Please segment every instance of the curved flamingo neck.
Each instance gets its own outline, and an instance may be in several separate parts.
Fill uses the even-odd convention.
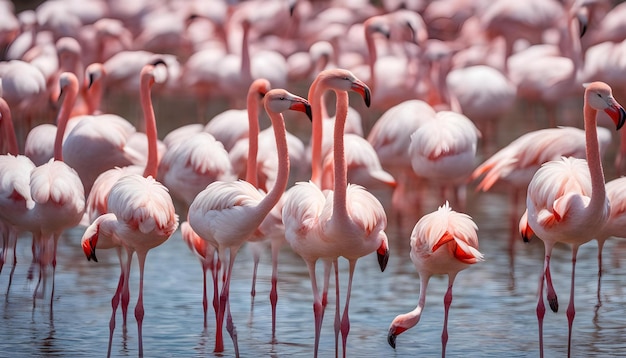
[[[347,171],[344,144],[344,131],[345,123],[347,118],[349,98],[347,91],[336,91],[337,99],[336,112],[336,116],[334,128],[334,143],[333,147],[334,165],[334,183],[333,206],[333,216],[348,216],[346,201],[347,195]]]
[[[12,119],[11,112],[7,102],[2,98],[0,98],[0,123],[1,127],[7,147],[7,154],[18,155],[19,153],[19,149],[15,132]]]
[[[597,132],[597,118],[596,120],[597,111],[588,104],[588,98],[589,94],[586,91],[583,111],[584,113],[584,125],[586,141],[586,154],[590,175],[592,189],[590,207],[598,208],[605,204],[606,197],[605,180],[601,160]]]
[[[54,160],[63,161],[62,147],[64,135],[70,115],[76,101],[79,89],[78,80],[73,73],[66,72],[64,75],[70,80],[63,90],[65,93],[63,101],[57,119],[57,129],[54,147]]]
[[[266,216],[278,202],[285,191],[288,181],[290,168],[285,124],[282,114],[269,111],[266,106],[266,111],[267,111],[271,120],[276,142],[278,161],[278,169],[276,182],[272,188],[257,206],[259,214],[262,214],[262,219]]]
[[[148,141],[148,150],[146,166],[143,173],[144,177],[152,176],[154,178],[156,177],[158,168],[157,140],[157,132],[156,121],[151,96],[151,88],[155,81],[154,76],[152,72],[154,68],[153,66],[144,66],[141,72],[140,95],[141,106],[144,114],[145,129]]]
[[[246,170],[246,181],[258,188],[257,163],[258,148],[259,122],[258,118],[259,114],[259,93],[255,88],[251,87],[247,96],[247,109],[249,129],[249,137],[248,154]]]

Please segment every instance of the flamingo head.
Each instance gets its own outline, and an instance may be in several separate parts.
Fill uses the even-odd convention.
[[[584,85],[586,89],[585,94],[586,103],[595,110],[602,110],[612,119],[618,131],[623,126],[626,120],[626,112],[622,106],[615,99],[612,94],[611,89],[606,83],[597,81],[596,82],[588,83]]]
[[[377,256],[379,265],[382,273],[385,269],[387,265],[389,258],[389,254],[388,243],[386,239],[387,238],[385,238],[377,250]]]
[[[312,115],[310,103],[305,99],[289,92],[283,89],[271,89],[264,97],[264,104],[267,112],[281,113],[287,110],[292,110],[306,113],[307,117],[312,121]]]

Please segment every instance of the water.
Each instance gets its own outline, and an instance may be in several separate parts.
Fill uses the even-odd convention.
[[[517,238],[513,245],[514,256],[509,255],[509,202],[504,193],[476,193],[470,188],[467,211],[479,226],[480,250],[485,254],[485,261],[472,266],[457,276],[449,321],[448,357],[537,357],[539,353],[536,313],[537,285],[543,262],[543,243],[536,239],[526,245]],[[5,266],[0,278],[0,356],[23,357],[83,357],[104,356],[107,349],[112,298],[119,275],[119,266],[114,250],[99,250],[97,263],[87,261],[80,247],[83,227],[67,231],[60,240],[53,311],[54,317],[50,319],[49,298],[33,300],[32,295],[36,282],[26,279],[31,258],[30,237],[22,236],[18,241],[18,260],[10,290],[7,294],[10,265]],[[351,329],[346,353],[352,357],[376,357],[439,356],[441,352],[441,333],[443,321],[443,296],[447,287],[447,277],[432,277],[428,288],[426,305],[420,324],[397,337],[397,350],[387,344],[387,328],[396,315],[412,310],[418,302],[419,278],[409,258],[409,234],[419,216],[409,217],[401,228],[390,213],[388,232],[392,254],[386,271],[381,273],[374,255],[360,258],[355,273],[350,311]],[[210,307],[208,328],[204,331],[202,312],[202,272],[199,262],[183,242],[179,230],[165,243],[149,252],[146,263],[143,342],[145,357],[229,357],[235,354],[230,338],[225,335],[225,353],[213,353],[215,326]],[[253,307],[250,293],[252,266],[252,253],[244,247],[237,258],[231,285],[231,309],[239,337],[241,356],[312,357],[314,337],[311,288],[307,269],[303,261],[286,246],[280,254],[276,343],[272,345],[269,296],[271,267],[269,250],[261,258],[256,296]],[[576,270],[576,315],[572,339],[574,357],[613,356],[626,354],[626,317],[623,313],[626,279],[622,272],[626,250],[624,242],[610,239],[605,246],[605,272],[602,279],[602,304],[596,311],[597,247],[594,241],[580,247]],[[559,313],[547,312],[544,323],[545,354],[549,357],[565,356],[567,352],[567,309],[571,269],[571,251],[567,246],[556,245],[552,260],[553,277],[560,305]],[[131,276],[131,296],[127,332],[123,331],[119,309],[112,350],[114,357],[138,356],[137,333],[133,312],[138,286],[138,270],[135,262]],[[331,284],[320,346],[320,357],[334,355],[334,288]],[[502,142],[519,135],[520,124],[511,117],[502,132]],[[191,121],[192,115],[161,125],[161,138],[169,129]],[[165,112],[179,113],[180,106],[157,105],[157,118],[169,117]],[[347,281],[347,262],[340,261],[341,288],[344,295]],[[442,203],[432,198],[425,206],[428,213]],[[138,108],[130,105],[126,110],[136,116]],[[388,193],[380,192],[381,201],[388,203]]]

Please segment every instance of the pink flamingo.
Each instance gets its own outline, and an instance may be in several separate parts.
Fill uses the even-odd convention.
[[[66,229],[76,226],[80,221],[85,210],[85,201],[84,190],[77,174],[73,169],[63,162],[62,149],[62,138],[72,108],[78,94],[78,80],[74,74],[66,72],[61,75],[59,81],[63,98],[61,107],[58,114],[59,127],[55,139],[55,157],[47,163],[27,171],[30,161],[22,161],[18,166],[13,166],[14,173],[9,176],[8,187],[2,189],[9,189],[12,193],[5,197],[11,202],[2,209],[13,209],[3,213],[3,217],[16,227],[33,233],[33,264],[39,264],[39,278],[34,294],[33,308],[37,297],[44,294],[48,276],[48,266],[52,267],[52,279],[50,303],[50,318],[53,318],[52,304],[54,299],[54,279],[56,267],[56,250],[59,237]],[[40,285],[43,280],[43,288],[40,292]],[[12,157],[19,161],[21,157]],[[16,165],[16,160],[10,160]]]
[[[280,113],[290,109],[310,113],[310,105],[306,100],[281,89],[275,89],[267,93],[264,99],[265,108],[270,116],[275,133],[280,164],[277,182],[267,195],[263,195],[254,185],[245,181],[227,182],[216,181],[212,183],[204,190],[198,194],[189,208],[188,221],[195,232],[217,249],[219,260],[226,263],[223,282],[220,294],[216,333],[215,351],[220,352],[224,351],[222,329],[225,312],[227,316],[227,329],[233,341],[236,355],[238,356],[237,336],[230,312],[229,299],[229,288],[233,265],[238,251],[243,244],[253,236],[268,214],[280,199],[286,187],[289,174],[289,163],[284,121]],[[237,228],[227,223],[234,220],[238,222]],[[229,250],[229,257],[225,255]]]
[[[480,133],[471,120],[462,114],[450,111],[441,111],[436,114],[435,119],[424,124],[411,134],[411,141],[408,148],[408,152],[411,159],[412,168],[417,176],[428,179],[441,186],[441,190],[443,197],[447,195],[446,191],[451,189],[454,202],[458,206],[464,209],[466,198],[466,184],[475,166],[477,144]]]
[[[25,214],[32,202],[30,195],[30,173],[36,167],[29,158],[22,155],[18,155],[19,151],[10,109],[8,103],[0,96],[0,131],[6,148],[1,149],[7,153],[0,156],[0,175],[3,179],[0,183],[0,225],[3,230],[2,252],[0,256],[0,272],[6,261],[8,249],[13,252],[13,261],[7,289],[7,299],[17,261],[16,250],[17,239],[20,227],[14,223],[15,219]]]
[[[509,193],[511,207],[510,212],[512,233],[510,243],[510,254],[513,255],[513,237],[518,238],[517,234],[519,218],[518,208],[521,196],[527,189],[532,177],[542,164],[551,160],[557,160],[563,156],[568,157],[585,158],[585,131],[575,127],[559,127],[557,128],[547,128],[529,132],[517,138],[485,160],[472,172],[471,179],[475,180],[480,179],[475,189],[486,192],[501,186]],[[603,127],[598,127],[598,139],[601,153],[605,153],[611,141],[611,134],[609,130]]]
[[[218,280],[219,262],[215,257],[215,248],[206,241],[196,234],[187,221],[181,223],[181,234],[183,239],[192,251],[200,261],[203,273],[203,302],[204,324],[205,330],[207,327],[207,313],[208,309],[207,282],[206,274],[209,269],[211,270],[213,285],[213,298],[212,303],[216,319],[216,321],[219,307],[218,286]]]
[[[619,177],[606,183],[606,192],[611,208],[608,220],[601,230],[596,234],[595,239],[598,245],[598,274],[597,297],[598,301],[597,308],[601,305],[601,298],[600,294],[601,284],[601,279],[603,270],[602,261],[602,253],[604,244],[608,238],[615,237],[622,238],[626,237],[626,191],[623,190],[626,184],[626,177]]]
[[[441,338],[442,344],[442,357],[444,357],[448,338],[447,326],[449,309],[452,301],[452,288],[456,277],[459,272],[478,262],[483,261],[483,254],[478,251],[479,246],[477,233],[478,227],[469,215],[452,210],[447,201],[435,211],[422,217],[415,225],[410,238],[410,257],[420,277],[420,288],[418,305],[414,310],[408,313],[399,315],[392,321],[388,333],[388,343],[395,349],[397,336],[416,325],[419,321],[425,304],[427,286],[432,275],[448,274],[448,287],[444,299],[444,308],[445,312],[443,330]]]
[[[303,258],[307,265],[311,281],[314,301],[313,308],[315,320],[315,344],[314,353],[317,357],[320,332],[327,299],[327,290],[331,266],[342,255],[349,261],[349,277],[346,300],[343,317],[339,319],[339,303],[336,310],[336,339],[339,328],[342,334],[343,352],[345,357],[347,337],[350,327],[348,313],[352,279],[357,259],[374,251],[378,253],[381,270],[385,269],[388,258],[388,242],[384,230],[386,226],[386,215],[381,203],[370,193],[360,186],[348,185],[343,140],[345,123],[348,107],[348,89],[361,94],[368,106],[370,95],[369,88],[349,71],[341,69],[332,69],[321,72],[311,86],[309,92],[309,98],[318,102],[325,90],[333,89],[337,96],[337,112],[334,133],[334,190],[323,192],[315,182],[321,164],[318,159],[322,136],[319,109],[319,102],[312,108],[318,112],[313,121],[313,150],[312,157],[313,173],[311,181],[298,183],[287,192],[282,212],[286,238],[293,250]],[[324,281],[323,296],[319,296],[316,278],[315,267],[318,259],[324,260]],[[337,295],[339,295],[338,278],[337,276]]]
[[[146,121],[146,131],[151,139],[148,144],[149,148],[149,158],[143,174],[126,174],[119,178],[112,186],[108,195],[107,206],[108,213],[100,216],[88,227],[81,244],[88,260],[98,261],[94,251],[99,247],[99,239],[102,234],[107,238],[104,248],[121,247],[128,253],[126,262],[119,256],[121,266],[127,265],[122,270],[117,289],[112,300],[113,311],[110,322],[110,332],[107,356],[111,355],[112,338],[115,325],[115,313],[121,295],[123,311],[127,305],[129,276],[132,254],[137,253],[140,273],[139,280],[139,292],[134,315],[137,321],[139,356],[143,356],[142,326],[144,314],[143,299],[143,280],[145,260],[149,250],[162,244],[174,233],[178,226],[178,220],[171,197],[166,187],[154,179],[158,168],[156,157],[157,148],[156,137],[156,122],[150,96],[150,88],[157,80],[165,77],[162,66],[148,65],[141,70],[141,101]]]
[[[584,100],[584,121],[586,140],[586,160],[569,157],[546,163],[535,173],[528,187],[526,204],[527,208],[520,221],[520,231],[524,240],[528,241],[533,233],[544,242],[545,250],[544,266],[539,285],[539,297],[537,305],[537,314],[539,329],[540,354],[543,358],[543,319],[545,312],[543,293],[544,279],[547,285],[547,298],[553,311],[558,311],[558,300],[551,281],[550,260],[552,249],[558,241],[572,245],[572,268],[570,298],[567,310],[568,324],[568,357],[571,351],[572,326],[575,314],[574,300],[575,268],[577,253],[579,246],[593,239],[606,223],[611,213],[607,197],[597,135],[597,116],[599,111],[605,112],[613,121],[619,130],[626,119],[626,113],[623,108],[612,96],[611,88],[604,82],[593,82],[586,85]]]

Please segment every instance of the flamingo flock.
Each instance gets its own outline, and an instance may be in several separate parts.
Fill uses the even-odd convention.
[[[557,313],[559,306],[550,268],[552,251],[557,244],[569,244],[573,250],[566,344],[568,357],[575,349],[575,266],[579,247],[595,239],[598,244],[597,310],[601,308],[602,249],[607,238],[624,237],[626,132],[614,135],[625,123],[626,80],[621,55],[626,47],[626,29],[615,20],[625,8],[607,0],[458,1],[327,1],[289,0],[124,2],[120,1],[46,1],[31,9],[0,0],[0,270],[11,263],[7,281],[10,289],[17,260],[16,242],[32,236],[32,258],[27,279],[36,281],[32,306],[46,296],[52,323],[58,242],[67,230],[81,230],[82,241],[75,248],[97,263],[96,251],[115,248],[121,271],[112,299],[107,356],[113,356],[117,309],[121,307],[125,333],[131,292],[130,271],[136,253],[140,274],[135,311],[139,357],[143,355],[144,287],[147,254],[179,233],[203,269],[203,328],[210,329],[207,272],[211,270],[216,354],[232,350],[224,341],[223,327],[229,335],[234,356],[240,356],[237,325],[241,312],[231,312],[231,281],[240,249],[251,249],[254,262],[251,295],[255,298],[258,262],[264,251],[271,252],[271,344],[278,344],[279,257],[283,247],[298,256],[309,274],[312,296],[311,355],[318,357],[325,310],[329,302],[334,302],[335,355],[349,356],[350,314],[351,297],[357,261],[370,266],[367,256],[376,254],[379,269],[384,272],[390,259],[410,258],[419,276],[418,307],[403,315],[401,307],[385,307],[397,312],[387,331],[387,341],[395,350],[399,335],[417,325],[422,315],[429,281],[432,275],[448,275],[441,346],[442,358],[446,353],[453,284],[459,272],[490,258],[479,251],[479,222],[473,220],[470,202],[487,191],[505,190],[509,206],[501,209],[511,226],[510,257],[515,243],[538,237],[545,245],[544,261],[536,263],[539,280],[537,311],[539,356],[544,355],[544,289],[551,310]],[[395,251],[390,224],[411,244],[408,251]],[[499,124],[516,111],[523,113],[523,121],[509,131]],[[348,264],[347,285],[343,293],[338,267],[344,258]],[[318,283],[317,261],[323,265],[321,288]],[[327,297],[333,280],[336,297]],[[582,103],[582,109],[572,109],[571,102]]]

